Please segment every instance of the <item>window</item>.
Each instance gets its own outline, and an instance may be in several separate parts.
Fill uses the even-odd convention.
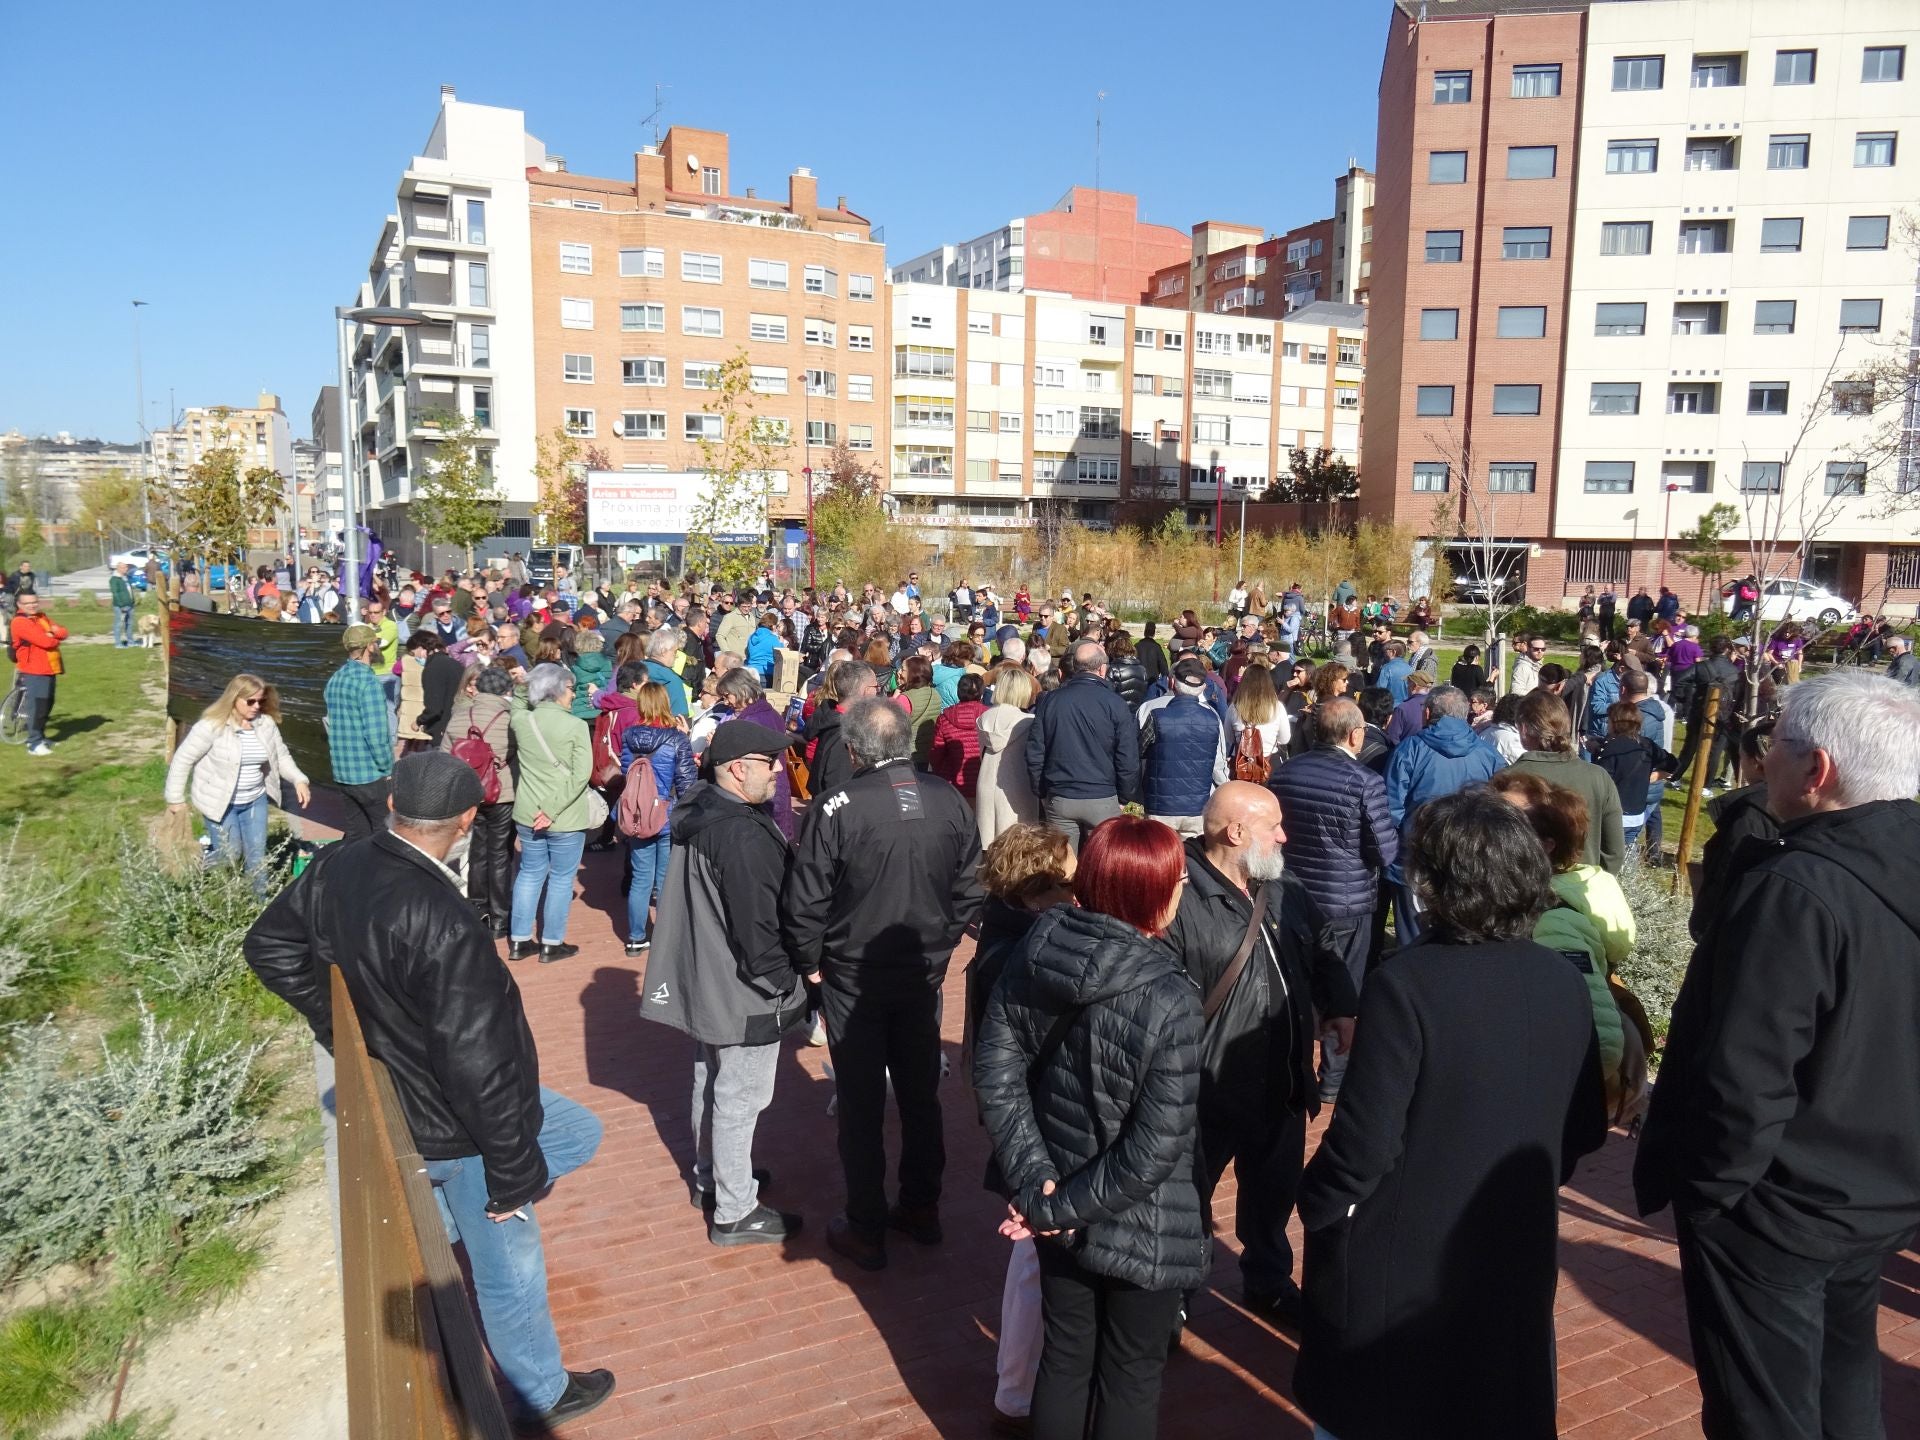
[[[1138,347],[1153,348],[1156,342],[1156,332],[1150,328],[1136,327],[1134,331],[1134,344]]]
[[[873,377],[869,375],[851,374],[848,377],[847,396],[848,400],[869,401],[873,400]]]
[[[1724,333],[1724,302],[1675,302],[1672,333],[1679,335],[1716,335]]]
[[[1181,351],[1184,346],[1184,333],[1177,331],[1168,331],[1162,333],[1162,349],[1170,351]]]
[[[810,396],[817,396],[831,398],[837,396],[837,374],[833,371],[815,368],[805,369],[805,393]]]
[[[858,450],[871,450],[874,444],[873,437],[873,426],[866,424],[849,424],[846,429],[848,448]]]
[[[1550,257],[1551,227],[1504,227],[1502,258],[1509,260],[1542,260]]]
[[[1646,306],[1644,302],[1601,302],[1596,305],[1595,336],[1640,336],[1645,334]]]
[[[1881,329],[1882,301],[1877,299],[1842,299],[1840,309],[1840,328],[1843,333],[1875,333]]]
[[[563,424],[567,435],[580,438],[592,438],[596,433],[595,410],[588,408],[566,408],[563,412]]]
[[[760,314],[749,314],[749,339],[775,343],[785,343],[788,339],[788,319],[783,316]]]
[[[1743,492],[1777,494],[1781,492],[1782,463],[1769,461],[1748,461],[1743,463],[1739,485]]]
[[[1606,222],[1602,223],[1600,253],[1604,256],[1622,256],[1645,255],[1650,253],[1652,224],[1649,220],[1637,222]]]
[[[1776,52],[1774,83],[1781,86],[1810,85],[1814,82],[1816,52],[1811,50],[1783,50]]]
[[[1465,151],[1436,151],[1429,154],[1429,184],[1457,184],[1465,182],[1467,158]]]
[[[1649,139],[1610,140],[1607,147],[1605,168],[1608,174],[1654,173],[1657,169],[1658,141]]]
[[[952,479],[952,449],[947,447],[907,445],[895,447],[895,473],[911,477]]]
[[[1540,414],[1541,386],[1537,384],[1495,384],[1493,388],[1492,415],[1536,415]]]
[[[1508,151],[1507,178],[1518,180],[1554,178],[1557,167],[1557,146],[1509,146]]]
[[[784,367],[753,365],[750,369],[750,387],[753,392],[763,394],[786,394],[789,390],[789,375]]]
[[[1336,357],[1337,363],[1343,365],[1357,365],[1361,363],[1361,343],[1357,340],[1343,340],[1338,343]]]
[[[1737,141],[1729,137],[1688,139],[1684,164],[1686,170],[1695,172],[1732,170],[1737,168]]]
[[[1849,216],[1847,229],[1846,248],[1850,250],[1884,250],[1888,248],[1889,226],[1889,216]]]
[[[1232,393],[1232,374],[1228,371],[1196,368],[1192,373],[1194,395],[1198,398],[1212,398],[1223,399],[1230,398]]]
[[[723,277],[722,258],[718,255],[683,251],[681,258],[681,281],[686,282],[709,283],[721,283]]]
[[[1865,462],[1827,462],[1825,476],[1825,491],[1828,495],[1841,496],[1865,496],[1866,470]]]
[[[664,440],[666,436],[666,412],[636,411],[622,411],[622,437],[631,440]]]
[[[1640,407],[1640,384],[1636,382],[1593,382],[1591,386],[1589,413],[1593,415],[1638,415]]]
[[[1094,439],[1118,439],[1121,434],[1121,413],[1119,408],[1084,406],[1079,411],[1080,419],[1079,433],[1081,438]]]
[[[847,326],[847,349],[855,351],[872,351],[874,347],[873,327],[851,325]]]
[[[849,274],[847,278],[847,298],[851,301],[872,301],[874,297],[874,276],[870,274]]]
[[[1195,414],[1192,424],[1192,438],[1195,443],[1229,444],[1229,418],[1221,415]]]
[[[559,246],[560,271],[566,274],[587,275],[593,272],[591,244],[568,242],[561,242]]]
[[[902,396],[896,398],[894,405],[894,422],[897,428],[917,428],[952,429],[954,424],[954,405],[952,400],[939,397]]]
[[[1448,488],[1449,466],[1442,462],[1415,462],[1413,466],[1412,485],[1413,492],[1445,492]]]
[[[1635,467],[1632,461],[1600,461],[1590,460],[1585,463],[1584,493],[1597,494],[1632,493]]]
[[[999,416],[999,431],[1003,434],[1021,434],[1023,426],[1023,418],[1020,414],[1003,412]]]
[[[1155,391],[1154,382],[1156,377],[1145,374],[1135,374],[1132,378],[1132,385],[1133,393],[1137,395],[1153,395]]]
[[[721,171],[716,167],[704,167],[701,172],[702,184],[702,193],[710,195],[718,195],[722,193],[721,182]]]
[[[748,276],[750,288],[786,291],[789,287],[787,262],[781,261],[750,258],[748,262]]]
[[[1532,462],[1493,462],[1488,466],[1487,488],[1490,493],[1533,493],[1535,488],[1536,465]]]
[[[723,417],[702,412],[683,412],[683,439],[689,442],[719,442],[723,437]]]
[[[1884,168],[1894,165],[1896,145],[1896,132],[1864,132],[1857,134],[1854,152],[1854,167],[1859,168]]]
[[[561,328],[592,329],[594,322],[594,301],[589,298],[562,298],[560,302]]]
[[[1681,221],[1679,236],[1679,254],[1715,254],[1726,253],[1730,250],[1731,222],[1724,220]]]
[[[1755,302],[1754,333],[1759,334],[1793,334],[1795,329],[1797,302],[1793,300],[1761,300]]]
[[[836,345],[836,328],[834,324],[820,319],[808,318],[804,325],[804,343],[808,345],[832,348]]]
[[[806,444],[811,447],[831,447],[837,443],[837,426],[835,422],[810,420],[806,422]],[[866,427],[869,432],[867,449],[871,447],[871,427]]]
[[[1889,552],[1888,583],[1890,588],[1909,589],[1920,588],[1920,547],[1893,547]]]
[[[1747,409],[1749,416],[1785,416],[1789,411],[1789,383],[1781,381],[1750,382]]]
[[[713,307],[682,306],[682,334],[712,337],[720,337],[723,333],[723,321],[721,308]]]
[[[1693,62],[1691,83],[1693,88],[1723,88],[1741,85],[1744,56],[1737,54],[1695,55]]]
[[[665,332],[664,304],[656,303],[624,303],[620,306],[621,330],[626,331]]]
[[[1805,134],[1777,134],[1770,136],[1767,162],[1769,170],[1803,170],[1809,167],[1809,136]]]
[[[1120,460],[1116,457],[1079,456],[1076,461],[1076,477],[1081,481],[1118,482]]]
[[[803,288],[806,293],[833,296],[837,294],[837,272],[823,265],[808,264],[803,268]]]
[[[666,360],[661,357],[628,357],[621,360],[622,384],[640,386],[664,386],[666,382]]]
[[[1775,217],[1762,220],[1760,249],[1764,253],[1798,253],[1802,247],[1803,220],[1798,217]]]
[[[1470,71],[1441,71],[1435,73],[1433,99],[1436,105],[1471,103],[1472,75]]]
[[[1872,381],[1849,381],[1834,381],[1831,388],[1832,401],[1831,413],[1838,415],[1862,416],[1871,414],[1875,403],[1875,388]]]
[[[1450,385],[1427,385],[1417,387],[1416,404],[1416,414],[1423,416],[1451,416],[1454,412],[1454,387]]]
[[[1667,413],[1671,415],[1707,415],[1716,414],[1718,410],[1718,385],[1709,383],[1673,383],[1668,386]]]
[[[718,362],[694,361],[683,363],[683,373],[682,386],[688,389],[719,389],[719,378],[721,366]]]
[[[910,329],[930,330],[932,326],[932,317],[930,313],[910,313],[909,324]]]
[[[1662,468],[1662,488],[1668,490],[1674,489],[1695,493],[1710,493],[1712,488],[1711,462],[1664,462]]]
[[[1522,65],[1516,64],[1513,68],[1511,97],[1516,98],[1555,98],[1561,94],[1561,66],[1557,64],[1538,64]]]
[[[563,381],[567,383],[592,383],[594,379],[594,358],[589,354],[568,353],[563,355]]]
[[[1664,56],[1659,56],[1615,57],[1612,68],[1612,90],[1617,91],[1652,91],[1662,89],[1664,80]]]
[[[1427,263],[1457,263],[1461,261],[1463,232],[1458,230],[1428,230],[1425,235],[1425,259]]]
[[[1037,387],[1048,388],[1063,388],[1065,384],[1065,366],[1042,362],[1035,365],[1034,383]]]
[[[466,219],[466,238],[469,243],[479,245],[486,244],[485,202],[477,199],[469,199],[465,201]]]
[[[664,249],[659,247],[624,248],[619,251],[619,272],[622,277],[657,278],[663,277],[665,268]]]
[[[1498,309],[1497,333],[1500,338],[1544,338],[1546,331],[1546,306],[1503,306]]]
[[[490,328],[483,325],[475,325],[470,328],[470,352],[472,364],[476,368],[490,368]]]
[[[476,386],[473,391],[473,403],[472,418],[481,429],[490,429],[492,425],[491,388]],[[486,463],[490,466],[491,457],[489,452]]]
[[[1904,46],[1871,47],[1863,49],[1862,83],[1888,83],[1902,81],[1904,72]]]

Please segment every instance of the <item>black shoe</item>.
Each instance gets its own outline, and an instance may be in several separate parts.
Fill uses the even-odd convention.
[[[911,1207],[895,1204],[889,1211],[888,1228],[902,1232],[923,1246],[940,1245],[944,1237],[936,1206]]]
[[[565,943],[545,945],[540,946],[540,963],[545,964],[567,959],[579,953],[579,946]]]
[[[625,955],[630,958],[636,958],[646,955],[650,948],[650,940],[627,940],[625,944]]]
[[[517,961],[529,958],[539,953],[542,948],[539,942],[529,939],[520,941],[514,943],[510,951],[510,958]]]
[[[1304,1313],[1304,1298],[1297,1284],[1289,1280],[1280,1288],[1271,1292],[1248,1287],[1243,1292],[1243,1302],[1248,1309],[1265,1318],[1271,1319],[1293,1330],[1300,1329]]]
[[[870,1238],[859,1230],[843,1215],[837,1215],[828,1223],[827,1244],[830,1249],[867,1271],[879,1271],[887,1266],[887,1257],[883,1238]]]
[[[497,940],[510,938],[510,925],[504,921],[490,925],[490,935]]]
[[[761,1203],[740,1221],[722,1223],[710,1220],[708,1228],[710,1242],[718,1246],[783,1243],[802,1229],[802,1216],[779,1212]]]
[[[715,1208],[717,1201],[715,1190],[700,1190],[690,1181],[690,1197],[694,1206],[710,1212]],[[763,1192],[771,1186],[772,1178],[770,1171],[759,1167],[754,1167],[751,1173],[759,1190]]]
[[[568,1372],[568,1384],[556,1404],[542,1415],[520,1421],[516,1427],[524,1434],[542,1435],[550,1433],[552,1428],[592,1411],[607,1400],[614,1391],[615,1378],[611,1370],[598,1369],[587,1372]]]

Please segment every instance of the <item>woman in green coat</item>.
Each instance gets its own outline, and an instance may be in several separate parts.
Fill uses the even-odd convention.
[[[518,961],[538,953],[543,964],[576,955],[579,947],[565,943],[565,932],[590,819],[588,797],[592,763],[589,726],[571,713],[576,683],[567,668],[553,662],[536,665],[528,678],[526,708],[517,705],[510,723],[517,767],[513,813],[521,854],[512,894],[509,957]],[[536,917],[541,939],[535,941]]]
[[[899,689],[893,700],[908,711],[913,744],[913,763],[916,769],[927,769],[930,764],[934,727],[945,704],[933,684],[932,665],[923,655],[912,655],[902,661],[897,673]]]

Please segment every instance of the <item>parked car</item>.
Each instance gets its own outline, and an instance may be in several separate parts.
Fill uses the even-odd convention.
[[[1484,605],[1496,599],[1501,603],[1518,603],[1524,594],[1524,578],[1517,575],[1509,575],[1495,580],[1485,576],[1468,574],[1456,577],[1454,583],[1455,599],[1460,603]]]
[[[1759,609],[1762,621],[1778,624],[1790,619],[1815,623],[1824,631],[1859,619],[1858,610],[1846,599],[1813,582],[1782,577],[1768,580],[1762,585]],[[1734,584],[1722,587],[1723,611],[1730,614],[1734,607]]]

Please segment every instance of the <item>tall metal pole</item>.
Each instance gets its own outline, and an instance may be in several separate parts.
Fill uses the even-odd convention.
[[[1668,555],[1672,496],[1677,485],[1669,483],[1666,487],[1665,509],[1663,517],[1662,552],[1659,576],[1657,583],[1663,589]]]
[[[808,556],[809,592],[817,591],[815,537],[813,469],[810,464],[803,468],[807,496]]]
[[[348,342],[349,329],[345,314],[336,311],[340,391],[339,419],[343,489],[344,534],[343,571],[347,592],[344,597],[346,624],[356,624],[360,617],[360,593],[357,530],[357,439],[352,430],[352,393],[350,385]]]
[[[133,308],[133,329],[138,432],[141,443],[139,474],[143,519],[143,542],[151,558],[152,551],[152,523],[150,497],[148,486],[148,467],[150,451],[150,437],[145,414],[142,352],[139,309],[148,303],[135,298],[131,303]]]
[[[1213,477],[1216,494],[1216,522],[1214,534],[1213,601],[1218,602],[1220,598],[1220,584],[1219,567],[1221,548],[1223,543],[1224,489],[1225,468],[1216,464],[1213,468]]]
[[[1240,497],[1240,526],[1238,548],[1238,575],[1243,578],[1246,572],[1245,555],[1247,489],[1243,485]]]

